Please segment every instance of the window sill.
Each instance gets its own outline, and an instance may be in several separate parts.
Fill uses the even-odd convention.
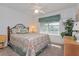
[[[61,35],[58,34],[48,34],[48,35],[59,36]]]
[[[45,34],[52,35],[55,36],[53,35],[57,36],[60,36],[60,34],[54,34],[42,32],[39,32]]]

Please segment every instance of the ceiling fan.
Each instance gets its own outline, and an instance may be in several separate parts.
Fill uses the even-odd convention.
[[[36,14],[37,14],[41,13],[44,14],[45,12],[42,8],[42,7],[37,4],[35,4],[32,9],[34,10],[32,11]]]

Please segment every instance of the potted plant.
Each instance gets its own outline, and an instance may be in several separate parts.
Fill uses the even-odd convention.
[[[73,29],[72,31],[73,27],[73,23],[74,25],[72,18],[69,19],[64,23],[65,27],[65,32],[62,32],[61,35],[62,37],[67,36],[72,36]]]

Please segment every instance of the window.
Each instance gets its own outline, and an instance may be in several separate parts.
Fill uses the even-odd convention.
[[[52,35],[59,35],[59,21],[60,17],[58,15],[54,15],[56,16],[47,17],[39,19],[40,25],[40,32],[43,33],[49,34]],[[56,17],[57,16],[59,17]]]
[[[49,23],[48,30],[49,34],[59,34],[59,23],[55,22],[56,23]]]
[[[49,32],[48,31],[48,23],[40,23],[40,32],[45,33]]]
[[[43,33],[49,34],[52,35],[52,34],[57,35],[59,34],[59,22],[56,22],[52,23],[40,23],[40,32]]]

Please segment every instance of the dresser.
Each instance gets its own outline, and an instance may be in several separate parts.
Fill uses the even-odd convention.
[[[79,56],[79,42],[77,42],[74,40],[73,39],[73,38],[69,36],[65,36],[64,39],[64,55],[67,56]]]

